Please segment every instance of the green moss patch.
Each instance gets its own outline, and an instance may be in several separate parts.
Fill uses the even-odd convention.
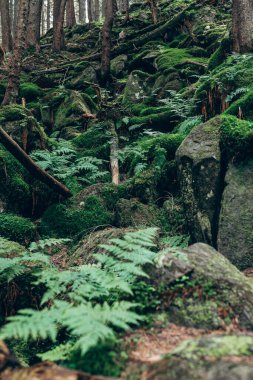
[[[48,236],[67,237],[72,237],[80,232],[84,234],[96,227],[101,226],[110,225],[112,221],[112,216],[106,209],[101,200],[97,197],[91,195],[74,207],[71,207],[71,205],[61,204],[51,206],[43,215],[40,229],[43,234]]]
[[[36,230],[35,226],[30,220],[13,214],[7,213],[0,213],[0,236],[21,243],[28,243],[35,238],[35,234]]]

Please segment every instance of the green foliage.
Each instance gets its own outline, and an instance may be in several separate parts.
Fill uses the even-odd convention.
[[[34,224],[28,219],[13,214],[7,213],[0,213],[0,236],[22,243],[27,243],[34,239],[36,229]]]
[[[70,237],[79,233],[86,233],[95,227],[103,225],[110,225],[112,221],[112,216],[106,209],[99,198],[91,195],[77,206],[73,206],[66,204],[57,204],[52,206],[47,209],[42,218],[40,229],[43,234],[47,236]]]
[[[143,318],[131,310],[137,306],[126,300],[127,295],[132,293],[132,286],[141,277],[148,277],[142,268],[146,265],[154,263],[155,253],[151,250],[155,247],[154,240],[157,234],[157,228],[143,230],[126,234],[123,239],[112,239],[110,243],[102,246],[106,254],[95,254],[98,265],[85,265],[67,270],[59,271],[48,261],[48,256],[41,253],[25,253],[18,258],[8,259],[0,259],[0,274],[8,278],[11,271],[11,280],[25,269],[34,272],[37,278],[37,285],[44,285],[47,289],[42,300],[42,306],[40,310],[27,309],[21,310],[17,315],[8,318],[9,322],[1,330],[1,339],[21,339],[26,340],[49,339],[56,343],[57,338],[62,330],[67,330],[68,334],[64,345],[56,348],[43,355],[43,359],[49,358],[57,361],[67,357],[66,351],[79,350],[83,356],[99,343],[105,342],[109,339],[115,339],[115,331],[129,329],[130,325],[138,324]],[[42,264],[44,269],[37,271]],[[33,265],[29,265],[32,261]]]
[[[48,171],[53,176],[61,180],[65,180],[71,177],[76,177],[81,184],[92,184],[103,181],[104,178],[108,178],[110,172],[103,170],[104,161],[95,157],[85,156],[79,158],[74,148],[71,144],[64,141],[62,141],[55,146],[52,151],[44,150],[38,150],[31,154],[31,156],[36,163],[44,170]]]
[[[222,147],[226,152],[229,159],[235,158],[240,159],[251,157],[253,152],[252,148],[253,136],[253,126],[252,122],[250,122],[236,118],[236,116],[224,115],[222,116],[221,137],[221,141]]]
[[[36,99],[42,95],[42,91],[39,86],[33,83],[21,83],[20,88],[20,96],[21,98],[25,98],[28,102],[36,100]]]

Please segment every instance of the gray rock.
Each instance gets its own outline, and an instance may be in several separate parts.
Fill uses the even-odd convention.
[[[127,61],[128,59],[127,55],[123,54],[118,56],[113,59],[112,58],[111,65],[111,71],[113,75],[118,76],[123,73],[126,68]]]
[[[165,300],[163,306],[172,322],[188,326],[192,326],[202,328],[216,328],[224,326],[224,323],[231,323],[234,319],[238,320],[239,324],[246,329],[253,329],[253,282],[237,269],[228,259],[211,247],[203,243],[197,243],[184,250],[173,252],[168,247],[168,251],[159,259],[157,269],[151,275],[155,286],[160,287],[164,287],[164,294],[170,294],[172,301],[168,302],[166,297],[162,294],[161,299]],[[183,296],[181,290],[184,289]],[[224,313],[220,313],[222,309]]]
[[[127,104],[128,103],[136,103],[143,102],[144,97],[147,95],[147,90],[148,90],[147,86],[145,82],[145,77],[141,77],[141,75],[137,72],[132,72],[129,76],[124,90],[123,99],[123,103]],[[144,72],[143,74],[142,72],[143,76],[145,76]]]
[[[230,164],[225,177],[225,188],[223,193],[219,223],[218,244],[219,251],[224,255],[235,265],[242,270],[253,266],[253,183],[253,161],[237,166]]]
[[[181,191],[185,212],[187,223],[193,240],[200,242],[205,242],[215,246],[217,233],[217,228],[216,224],[217,218],[217,209],[220,200],[221,184],[221,163],[220,140],[220,134],[219,130],[221,123],[220,117],[216,117],[194,128],[178,149],[176,155],[178,166]]]

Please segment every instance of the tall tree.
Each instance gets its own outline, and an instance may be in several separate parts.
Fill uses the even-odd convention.
[[[13,52],[9,72],[7,88],[5,94],[4,100],[3,101],[3,105],[14,103],[16,102],[18,95],[20,81],[20,77],[22,65],[23,52],[24,52],[26,40],[26,31],[29,9],[29,0],[19,0],[18,5],[18,10],[16,31]]]
[[[67,0],[54,0],[53,9],[53,50],[55,51],[59,51],[63,48],[65,47],[64,34],[64,28],[63,30],[64,24],[64,20],[66,5]]]
[[[129,0],[122,0],[123,11],[125,14],[125,20],[128,21],[129,21],[130,16],[129,15]]]
[[[78,0],[79,10],[79,22],[85,22],[86,20],[86,0]]]
[[[28,47],[36,47],[37,50],[39,46],[40,32],[41,22],[42,10],[43,0],[30,0],[29,12],[27,28],[27,32],[26,45]]]
[[[93,0],[87,0],[88,16],[89,23],[91,23],[93,20]]]
[[[5,51],[11,51],[13,47],[13,43],[11,29],[11,21],[9,5],[9,0],[0,0],[1,19],[2,39],[2,46]]]
[[[158,21],[158,12],[156,0],[147,0],[150,7],[153,21],[153,22],[155,25]]]
[[[253,49],[253,0],[233,0],[232,13],[232,21],[233,19],[232,28],[233,51],[240,53],[252,51]]]
[[[110,66],[111,46],[111,32],[113,24],[114,16],[114,11],[113,13],[114,7],[113,8],[114,2],[115,1],[111,0],[106,0],[105,5],[105,19],[102,31],[102,44],[101,65],[101,78],[103,83],[104,83],[108,80],[110,73]]]
[[[99,21],[100,15],[100,4],[99,0],[95,0],[94,8],[95,12],[94,11],[95,21]]]
[[[47,6],[46,10],[47,14],[46,18],[47,22],[47,29],[48,31],[51,27],[51,0],[47,0]]]
[[[66,7],[66,26],[70,28],[74,27],[76,25],[75,8],[74,4],[74,0],[67,0]]]

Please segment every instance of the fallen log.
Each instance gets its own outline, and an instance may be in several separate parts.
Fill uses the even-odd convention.
[[[3,145],[34,177],[47,185],[59,194],[66,198],[72,195],[70,191],[67,187],[45,171],[39,167],[23,149],[6,133],[2,127],[0,127],[0,141]]]

